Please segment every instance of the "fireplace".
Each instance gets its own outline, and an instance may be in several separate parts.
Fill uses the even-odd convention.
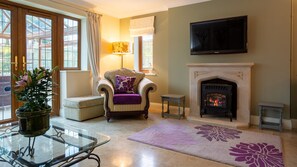
[[[220,125],[235,127],[248,127],[250,123],[250,117],[251,109],[250,105],[251,99],[251,75],[252,67],[255,63],[198,63],[196,64],[186,64],[189,68],[189,92],[190,112],[186,119],[207,123],[212,123]],[[229,117],[225,117],[219,118],[205,115],[201,118],[200,112],[201,108],[201,92],[202,82],[212,80],[214,79],[219,79],[235,83],[237,88],[236,91],[237,91],[236,96],[238,97],[234,97],[232,92],[232,100],[231,109],[233,121],[230,123]],[[235,100],[237,106],[232,109],[232,105]],[[224,96],[216,96],[216,98],[224,99]],[[208,105],[217,105],[217,102],[213,102]],[[221,106],[227,105],[228,103],[223,104],[221,101]],[[227,84],[225,82],[221,84]],[[223,89],[229,89],[228,87]]]
[[[233,118],[237,119],[236,118],[237,102],[237,87],[236,83],[220,79],[212,79],[210,80],[202,81],[201,84],[201,104],[200,115],[201,117],[206,114],[209,114],[219,116],[227,116],[230,120],[231,123]]]

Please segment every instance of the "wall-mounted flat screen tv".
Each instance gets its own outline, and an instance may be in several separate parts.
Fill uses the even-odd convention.
[[[191,55],[215,54],[239,53],[247,53],[247,16],[240,16],[238,17],[234,17],[200,22],[190,23],[190,37],[191,51]]]

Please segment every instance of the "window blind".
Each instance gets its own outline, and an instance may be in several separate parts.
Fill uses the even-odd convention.
[[[154,16],[149,16],[151,17],[147,17],[135,19],[131,19],[130,22],[130,36],[135,37],[139,36],[150,35],[154,34]]]

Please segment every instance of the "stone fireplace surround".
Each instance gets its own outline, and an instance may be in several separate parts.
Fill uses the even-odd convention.
[[[247,127],[250,125],[251,101],[251,69],[254,63],[198,63],[196,64],[187,64],[189,71],[189,75],[190,107],[190,112],[188,118],[190,120],[199,121],[201,122],[217,124],[234,127]],[[217,78],[237,83],[237,119],[231,122],[230,122],[228,118],[219,119],[214,117],[202,116],[204,117],[200,118],[200,109],[201,87],[201,82],[207,80],[214,79]]]

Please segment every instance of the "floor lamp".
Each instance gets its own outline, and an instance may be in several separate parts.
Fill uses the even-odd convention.
[[[123,56],[124,54],[128,54],[129,52],[129,42],[124,42],[121,41],[117,42],[113,42],[112,45],[112,53],[117,55],[121,56],[121,68],[123,68]]]

